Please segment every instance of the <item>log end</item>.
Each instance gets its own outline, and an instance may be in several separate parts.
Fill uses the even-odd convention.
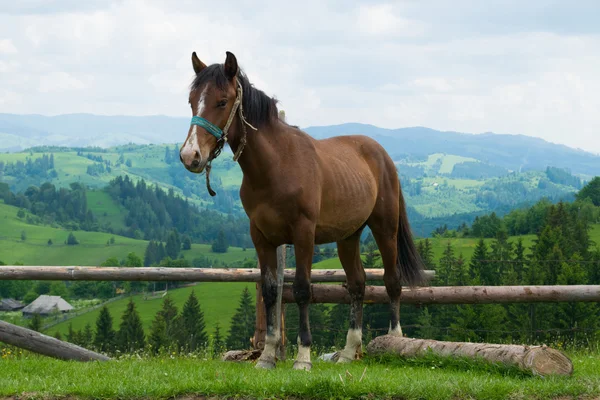
[[[523,367],[532,371],[535,375],[544,376],[553,375],[570,376],[573,372],[573,366],[572,362],[564,353],[545,346],[540,346],[528,349],[523,358]]]

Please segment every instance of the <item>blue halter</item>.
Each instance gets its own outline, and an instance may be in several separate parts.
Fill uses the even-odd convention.
[[[202,117],[197,116],[193,116],[191,120],[191,125],[196,125],[204,129],[208,132],[214,136],[219,140],[223,138],[224,134],[220,128],[209,121]]]

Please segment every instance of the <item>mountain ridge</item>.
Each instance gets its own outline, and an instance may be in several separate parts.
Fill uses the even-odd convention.
[[[500,134],[489,132],[475,134],[452,131],[441,131],[421,126],[397,128],[381,128],[371,124],[351,122],[336,125],[308,126],[300,129],[318,139],[348,134],[363,134],[378,140],[396,161],[410,155],[423,156],[436,153],[443,153],[475,158],[483,162],[515,171],[536,169],[542,170],[549,166],[566,168],[576,174],[588,177],[600,174],[600,155],[585,150],[547,141],[541,138],[518,134]],[[52,145],[74,147],[98,146],[107,147],[131,143],[144,144],[173,143],[173,136],[181,143],[189,124],[189,118],[159,115],[139,116],[109,116],[86,113],[78,113],[49,116],[38,114],[0,114],[0,151],[18,151],[41,145]]]

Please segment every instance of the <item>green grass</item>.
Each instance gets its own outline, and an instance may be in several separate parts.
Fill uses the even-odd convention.
[[[132,358],[102,363],[81,363],[60,361],[34,356],[18,359],[7,359],[0,363],[0,396],[16,396],[30,398],[101,398],[105,399],[194,398],[202,396],[217,396],[231,398],[311,398],[348,399],[352,398],[375,399],[457,399],[461,398],[482,399],[524,399],[591,398],[600,395],[600,362],[597,354],[573,354],[575,370],[573,377],[534,377],[508,368],[483,366],[481,362],[447,362],[434,358],[427,360],[403,360],[383,362],[368,358],[354,363],[341,365],[315,361],[311,373],[291,369],[292,361],[280,362],[274,371],[255,370],[253,363],[230,363],[189,358]]]
[[[87,203],[88,207],[97,219],[101,226],[105,226],[108,224],[115,230],[126,229],[124,222],[127,213],[125,209],[115,202],[107,192],[96,190],[95,191],[86,191]]]
[[[472,158],[459,156],[455,155],[445,155],[442,160],[442,163],[438,172],[438,173],[443,174],[450,174],[456,164],[459,164],[465,162],[476,162],[477,160]]]
[[[255,295],[255,284],[235,282],[234,283],[207,282],[196,285],[168,291],[168,294],[181,312],[184,303],[193,289],[198,299],[205,318],[205,324],[211,334],[216,323],[219,322],[222,332],[227,332],[230,325],[230,320],[237,307],[241,293],[244,287],[248,287],[254,299]],[[132,296],[146,332],[149,333],[151,324],[157,311],[162,307],[162,297],[144,299],[144,294]],[[52,335],[59,331],[63,335],[67,333],[69,324],[76,330],[82,330],[88,322],[95,328],[95,322],[101,310],[97,309],[78,316],[49,328],[46,333]],[[106,304],[113,318],[113,328],[118,329],[121,316],[125,310],[130,297],[126,297]]]
[[[79,231],[73,232],[81,244],[74,246],[69,246],[64,243],[71,231],[47,226],[30,225],[17,217],[18,208],[0,203],[0,260],[7,264],[20,262],[26,265],[38,265],[55,266],[66,265],[97,266],[110,257],[115,257],[120,260],[124,259],[129,252],[135,252],[138,256],[143,257],[148,242],[106,233]],[[212,253],[210,245],[200,244],[193,244],[191,250],[183,251],[184,257],[190,261],[199,256],[203,256],[220,261],[227,264],[256,256],[252,249],[245,251],[240,248],[230,247],[227,253]],[[25,231],[27,237],[25,241],[21,240],[21,231]],[[110,246],[106,244],[113,236],[116,242]],[[48,239],[52,239],[53,245],[48,245]]]
[[[448,242],[450,242],[454,250],[455,257],[462,253],[464,259],[469,262],[474,252],[474,250],[479,239],[473,238],[454,238],[450,239],[444,238],[429,238],[434,255],[434,259],[437,260],[441,257],[446,247]],[[342,268],[339,258],[335,257],[330,259],[324,260],[314,264],[312,269],[331,269]],[[536,235],[523,235],[522,237],[524,246],[528,248],[532,245]],[[600,243],[600,224],[593,227],[592,234],[597,236],[598,243]],[[516,243],[518,237],[514,236],[508,240]],[[493,239],[484,239],[488,246],[492,243]],[[381,262],[378,258],[377,263],[380,268],[381,266]]]

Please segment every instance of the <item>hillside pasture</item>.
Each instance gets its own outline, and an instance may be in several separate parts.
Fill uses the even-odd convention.
[[[235,312],[243,289],[247,287],[254,299],[256,291],[254,283],[234,282],[201,282],[186,287],[167,291],[168,295],[174,301],[180,313],[186,300],[193,290],[196,295],[203,312],[208,333],[212,335],[216,323],[220,324],[222,334],[227,334],[231,318]],[[151,293],[145,294],[139,294],[114,301],[107,304],[109,311],[113,318],[113,328],[118,329],[121,317],[126,308],[130,298],[134,301],[146,333],[149,334],[152,321],[162,305],[162,291],[156,296],[151,296]],[[76,330],[82,330],[88,322],[95,330],[95,323],[101,309],[95,309],[49,328],[45,333],[52,335],[59,331],[63,336],[68,332],[69,323]]]
[[[17,217],[18,208],[0,202],[0,260],[7,264],[20,263],[27,265],[65,266],[69,265],[90,266],[98,266],[109,258],[114,257],[120,260],[124,259],[128,253],[133,252],[143,258],[148,242],[102,232],[73,231],[80,244],[74,246],[64,244],[70,232],[64,229],[47,226],[31,225]],[[180,252],[191,262],[194,258],[202,256],[221,261],[226,264],[256,257],[253,249],[244,250],[240,248],[230,247],[227,253],[213,253],[211,245],[205,244],[192,244],[192,249]],[[24,230],[27,240],[21,241],[21,234]],[[107,245],[111,238],[115,238],[115,244]],[[52,239],[52,245],[48,245],[48,239]]]

